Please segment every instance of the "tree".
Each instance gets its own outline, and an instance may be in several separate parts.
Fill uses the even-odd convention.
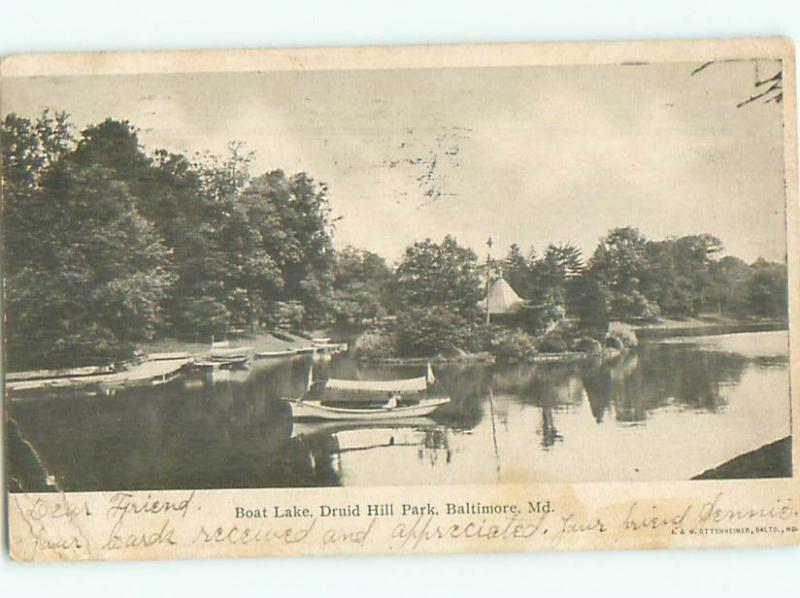
[[[333,299],[336,318],[340,323],[355,324],[378,317],[384,313],[385,287],[392,275],[383,258],[371,252],[349,246],[336,254],[333,285]]]
[[[748,304],[750,313],[761,316],[774,317],[787,317],[788,310],[787,281],[787,269],[785,264],[773,263],[760,258],[751,265],[751,276],[748,282]]]
[[[696,312],[695,292],[691,278],[685,275],[686,267],[681,267],[675,250],[676,244],[673,239],[663,241],[649,241],[646,245],[646,265],[641,272],[640,288],[645,295],[657,304],[662,314],[674,316],[687,316]]]
[[[333,311],[332,295],[335,254],[332,241],[333,229],[328,201],[328,189],[326,185],[317,183],[305,172],[288,177],[279,169],[253,179],[241,194],[241,202],[253,234],[252,239],[262,259],[269,257],[277,276],[262,279],[260,287],[264,293],[262,297],[268,305],[270,301],[299,301],[303,307],[304,326],[310,328],[327,321]]]
[[[428,239],[409,246],[396,270],[391,286],[393,301],[398,312],[403,312],[415,308],[441,307],[459,316],[469,323],[477,321],[481,316],[481,302],[485,296],[484,282],[480,274],[477,257],[472,250],[459,246],[455,238],[447,235],[440,245]]]
[[[33,196],[39,189],[41,179],[48,167],[70,151],[75,142],[68,114],[64,112],[51,113],[46,109],[35,121],[19,117],[14,114],[7,115],[0,124],[0,147],[2,151],[2,195],[4,228],[3,257],[4,272],[8,275],[13,274],[29,250],[24,243],[37,232],[31,229],[33,223],[28,220],[28,208]]]
[[[533,282],[533,276],[531,265],[535,260],[535,253],[532,251],[528,259],[522,254],[521,249],[518,244],[512,244],[507,255],[502,262],[502,273],[507,282],[511,285],[522,298],[527,299],[531,297]]]
[[[47,109],[34,121],[20,117],[13,113],[6,116],[0,125],[0,144],[2,148],[3,166],[3,181],[6,206],[10,196],[36,188],[45,169],[70,151],[74,144],[73,127],[66,112],[57,112],[53,115]]]
[[[720,314],[745,314],[749,309],[749,284],[752,273],[749,265],[739,258],[732,256],[726,256],[711,265],[710,272],[710,281],[705,296],[706,308]]]
[[[723,248],[721,240],[709,234],[680,236],[674,243],[675,261],[678,271],[687,282],[691,293],[691,315],[697,315],[705,302],[705,294],[712,281],[711,272],[711,266]]]
[[[586,273],[576,280],[572,292],[573,296],[570,302],[573,314],[579,318],[581,326],[591,335],[597,338],[604,338],[609,326],[611,317],[610,304],[612,295],[605,283],[602,279],[590,273]]]
[[[397,349],[400,355],[421,357],[452,354],[461,351],[467,343],[471,332],[471,327],[469,322],[457,312],[453,311],[442,305],[433,305],[429,307],[412,307],[399,315],[395,329],[397,340]]]
[[[72,161],[85,166],[99,165],[115,171],[118,179],[128,183],[134,195],[139,195],[137,186],[146,184],[146,176],[142,176],[151,165],[151,159],[142,151],[136,129],[127,121],[119,121],[109,118],[102,122],[84,129],[74,151],[69,157]]]
[[[161,303],[172,280],[169,268],[169,254],[151,225],[136,212],[134,199],[125,185],[116,180],[114,172],[101,166],[85,166],[62,160],[50,167],[42,177],[41,188],[19,207],[27,223],[25,228],[16,230],[10,242],[22,244],[11,252],[16,258],[7,280],[8,343],[10,360],[14,366],[29,364],[73,365],[124,352],[130,343],[150,338],[161,320]]]
[[[609,315],[615,317],[651,317],[658,314],[658,306],[645,295],[640,288],[640,282],[646,270],[647,258],[646,251],[647,241],[636,228],[630,227],[611,229],[608,235],[601,240],[588,265],[587,272],[595,281],[597,287],[608,291],[608,301]]]
[[[640,290],[648,299],[658,304],[661,313],[668,315],[681,316],[697,315],[708,302],[707,297],[714,283],[714,268],[716,257],[722,250],[722,242],[717,238],[708,234],[699,234],[661,241],[647,241],[645,250],[646,261],[642,270],[640,282]]]
[[[566,279],[572,279],[580,275],[584,268],[583,258],[581,250],[571,243],[565,243],[567,244],[549,245],[547,251],[548,254],[552,254],[560,269]]]
[[[531,298],[538,303],[549,305],[562,305],[566,304],[567,288],[569,281],[579,275],[583,268],[580,250],[570,244],[562,245],[549,244],[542,258],[533,262],[530,268],[532,276],[531,287]]]
[[[754,89],[750,96],[737,103],[736,107],[741,108],[757,101],[762,100],[764,104],[771,103],[780,104],[783,100],[783,78],[782,66],[770,76],[761,79],[759,74],[758,61],[754,61],[755,76]],[[691,77],[698,75],[718,61],[708,61],[693,69],[690,74]]]
[[[215,155],[207,152],[196,154],[192,165],[200,180],[202,193],[214,202],[221,203],[235,198],[247,186],[251,179],[250,167],[255,157],[255,153],[244,151],[244,143],[236,141],[230,141],[227,147],[227,154],[223,156]]]
[[[645,253],[647,241],[635,227],[624,227],[611,230],[600,242],[592,257],[589,266],[592,273],[603,277],[612,292],[630,292],[637,289],[646,257]]]
[[[392,341],[400,355],[430,356],[461,351],[469,344],[482,322],[483,307],[482,302],[485,297],[485,281],[480,271],[477,258],[474,252],[459,245],[454,237],[446,236],[440,244],[427,239],[408,246],[387,287],[387,297],[391,298],[390,304],[396,314],[396,321],[382,332],[382,336]]]

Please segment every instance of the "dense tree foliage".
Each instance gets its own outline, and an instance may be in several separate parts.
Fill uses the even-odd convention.
[[[703,313],[734,316],[763,316],[785,318],[787,314],[786,266],[760,259],[750,265],[735,257],[729,256],[717,259],[723,248],[720,239],[708,234],[692,235],[660,241],[648,241],[635,228],[613,229],[599,244],[577,284],[573,313],[587,321],[591,327],[602,327],[611,319],[697,316]]]
[[[382,257],[369,251],[349,246],[337,253],[334,271],[333,290],[334,311],[337,322],[344,324],[364,324],[386,315],[386,310],[384,306],[387,301],[386,286],[392,276],[392,272]]]
[[[310,329],[333,318],[334,256],[327,187],[302,172],[289,177],[280,170],[253,177],[249,171],[253,157],[232,143],[226,156],[201,155],[189,157],[160,150],[150,154],[141,146],[136,129],[128,122],[108,119],[74,134],[67,115],[44,113],[35,122],[9,114],[2,123],[4,202],[3,254],[7,288],[8,341],[11,366],[71,365],[123,355],[135,343],[161,333],[203,339],[235,329],[270,324]]]
[[[751,275],[746,285],[745,311],[760,316],[778,316],[785,317],[788,309],[787,269],[785,264],[773,263],[759,258],[751,267]]]
[[[470,249],[460,246],[452,236],[446,236],[440,244],[428,239],[408,246],[387,287],[388,304],[395,314],[396,320],[385,332],[393,340],[395,353],[400,355],[427,356],[459,352],[469,346],[482,322],[482,308],[486,290],[485,274],[481,272],[476,254]]]
[[[526,360],[536,348],[525,339],[485,325],[483,316],[488,277],[502,275],[525,301],[517,316],[507,321],[523,335],[543,336],[565,316],[578,321],[586,333],[602,339],[611,321],[640,318],[697,316],[703,314],[786,318],[787,312],[787,265],[758,259],[752,265],[722,253],[722,241],[706,233],[653,241],[631,227],[611,229],[585,263],[581,251],[571,244],[548,245],[540,256],[513,244],[504,258],[480,265],[476,254],[447,235],[440,244],[429,239],[411,244],[393,270],[377,254],[351,247],[334,252],[328,187],[302,172],[290,176],[279,170],[254,175],[251,171],[254,156],[233,142],[225,155],[182,155],[161,150],[145,151],[131,123],[109,119],[76,133],[66,114],[45,112],[34,121],[9,114],[0,125],[3,166],[3,261],[6,289],[8,355],[11,368],[76,365],[125,356],[134,344],[160,335],[203,339],[261,326],[309,330],[329,324],[362,326],[383,321],[369,341],[381,351],[420,356],[503,347],[504,354]]]
[[[735,316],[787,317],[786,265],[760,259],[750,265],[733,256],[719,257],[723,249],[721,240],[709,234],[690,235],[658,241],[648,240],[634,227],[624,227],[611,230],[600,242],[585,266],[579,250],[571,245],[549,245],[540,259],[532,248],[526,258],[517,245],[512,245],[501,264],[504,275],[515,290],[531,303],[542,307],[564,305],[568,316],[579,319],[588,330],[597,336],[603,336],[610,321],[616,319],[696,316],[702,313]]]
[[[567,302],[570,288],[583,271],[584,267],[581,251],[571,243],[556,245],[552,244],[548,245],[540,259],[533,248],[524,257],[519,246],[515,244],[511,246],[507,255],[500,263],[502,274],[520,296],[531,302],[542,306],[563,305]]]
[[[25,219],[24,227],[9,219],[5,227],[16,231],[6,242],[22,244],[9,252],[15,259],[6,261],[8,336],[9,354],[20,359],[57,361],[64,356],[98,358],[121,349],[125,343],[150,338],[162,320],[161,304],[173,279],[169,266],[169,250],[163,244],[151,224],[139,215],[127,186],[116,180],[112,171],[101,166],[84,166],[64,161],[56,164],[43,176],[40,187],[14,215]]]
[[[396,311],[403,312],[413,308],[428,308],[436,306],[446,309],[466,322],[472,322],[480,318],[481,310],[480,301],[485,297],[485,279],[480,270],[476,254],[472,250],[460,246],[454,237],[447,235],[440,245],[428,239],[409,246],[397,267],[390,287],[391,301]]]

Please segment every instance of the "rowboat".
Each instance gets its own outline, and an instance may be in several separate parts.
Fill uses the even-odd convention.
[[[293,349],[284,349],[286,350],[270,351],[263,351],[255,352],[254,355],[256,359],[266,359],[286,357],[293,356],[298,353]]]
[[[209,355],[209,358],[214,361],[225,361],[249,357],[252,352],[252,347],[234,347],[232,348],[214,348]]]
[[[441,398],[437,399],[423,399],[414,404],[407,406],[398,406],[393,408],[383,407],[344,408],[327,405],[322,401],[297,399],[283,399],[291,405],[293,419],[315,419],[345,421],[382,421],[420,417],[429,415],[442,406],[450,402],[450,398]]]
[[[191,356],[188,352],[160,352],[156,353],[149,353],[146,357],[147,361],[171,361],[182,360],[186,361],[190,360]]]
[[[313,365],[309,371],[306,393],[300,398],[283,398],[290,406],[293,419],[301,420],[308,419],[346,421],[383,421],[422,417],[429,415],[451,401],[446,397],[429,397],[428,393],[436,380],[429,364],[426,376],[406,379],[384,380],[352,380],[331,378],[320,382],[314,382]]]
[[[194,370],[206,371],[210,370],[248,368],[249,356],[235,356],[229,357],[213,356],[209,358],[197,359],[191,364],[190,368]]]
[[[97,376],[81,376],[83,377],[67,378],[35,379],[34,380],[14,381],[6,382],[6,389],[10,392],[18,392],[32,390],[67,388],[85,386],[89,386],[96,383]]]
[[[314,346],[304,346],[306,347],[302,347],[295,349],[295,352],[299,354],[311,354],[315,353],[318,349]]]
[[[102,390],[139,386],[154,386],[167,383],[179,376],[182,369],[189,361],[181,359],[164,361],[150,361],[130,366],[117,371],[87,375],[52,378],[38,378],[30,380],[12,381],[6,383],[6,389],[15,392],[44,389],[83,389],[87,387],[98,387]]]
[[[6,382],[15,382],[35,380],[66,378],[72,378],[111,373],[115,370],[111,365],[105,365],[103,366],[88,366],[65,369],[50,369],[30,371],[12,372],[6,375]]]
[[[201,370],[227,369],[246,368],[253,352],[252,348],[247,346],[239,347],[230,347],[227,341],[212,343],[211,351],[203,357],[196,359],[192,365],[192,369]]]
[[[168,360],[164,361],[146,362],[133,367],[128,370],[101,377],[97,385],[104,390],[119,388],[145,386],[157,386],[168,383],[179,376],[183,367],[189,360]]]

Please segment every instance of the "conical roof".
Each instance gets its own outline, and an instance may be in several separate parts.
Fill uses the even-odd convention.
[[[505,279],[501,277],[491,283],[488,295],[488,310],[490,315],[501,314],[512,312],[524,302]]]

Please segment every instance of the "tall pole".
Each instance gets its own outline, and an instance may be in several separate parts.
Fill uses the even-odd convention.
[[[491,281],[491,252],[493,245],[493,241],[491,237],[489,237],[486,244],[487,246],[486,273],[486,300],[485,321],[487,325],[490,324],[490,298],[489,300]]]

